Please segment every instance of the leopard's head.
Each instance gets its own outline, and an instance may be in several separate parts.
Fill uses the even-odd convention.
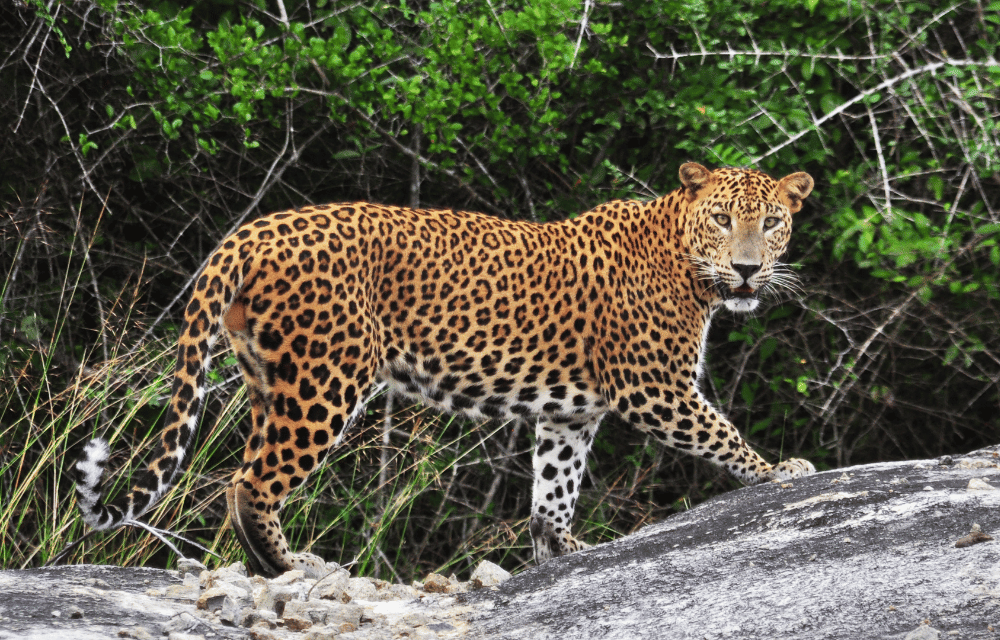
[[[707,281],[715,302],[720,302],[733,311],[750,312],[757,308],[761,292],[794,286],[794,275],[786,265],[777,261],[788,245],[792,226],[792,214],[801,209],[803,200],[813,189],[813,179],[804,172],[793,173],[777,181],[759,171],[727,168],[711,171],[696,163],[688,163],[681,166],[679,173],[688,207],[684,232],[689,244],[689,255],[700,278]]]

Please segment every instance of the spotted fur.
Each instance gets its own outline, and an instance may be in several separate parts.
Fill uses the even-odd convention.
[[[318,572],[323,564],[315,555],[290,553],[277,514],[290,491],[304,482],[356,420],[367,398],[383,384],[443,411],[475,418],[526,418],[536,421],[535,476],[530,528],[537,563],[587,546],[571,535],[571,521],[588,452],[602,417],[611,411],[667,444],[714,462],[747,484],[813,473],[810,462],[794,459],[773,466],[757,455],[698,390],[710,317],[721,306],[745,312],[757,308],[759,292],[789,283],[787,274],[777,260],[789,241],[793,214],[812,189],[812,178],[801,172],[776,181],[758,171],[730,169],[709,170],[692,162],[680,168],[681,188],[651,202],[613,201],[565,222],[534,224],[451,210],[420,210],[363,203],[316,206],[278,213],[244,225],[219,248],[198,280],[182,326],[171,402],[160,446],[128,494],[105,506],[100,499],[100,478],[108,448],[100,441],[88,445],[79,464],[78,500],[85,520],[96,528],[116,527],[143,514],[175,482],[192,447],[213,344],[224,327],[248,385],[253,425],[242,464],[229,485],[227,499],[234,528],[254,571],[269,577],[295,567]]]

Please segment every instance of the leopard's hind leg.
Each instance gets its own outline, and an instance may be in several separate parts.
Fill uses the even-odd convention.
[[[243,465],[234,475],[226,493],[231,522],[253,572],[270,578],[292,569],[301,569],[314,578],[325,573],[323,559],[308,553],[292,553],[280,526],[279,511],[290,492],[305,481],[360,413],[368,393],[374,387],[372,374],[377,356],[370,330],[360,329],[364,319],[354,319],[351,332],[310,331],[311,326],[286,335],[263,318],[255,318],[249,294],[236,303],[226,318],[226,326],[249,389],[253,427],[245,449]]]

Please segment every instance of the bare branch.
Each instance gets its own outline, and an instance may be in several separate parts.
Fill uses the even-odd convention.
[[[777,152],[796,141],[808,133],[818,130],[821,125],[840,114],[853,105],[864,100],[868,97],[915,76],[930,73],[949,66],[956,67],[977,67],[984,68],[998,65],[996,60],[992,59],[988,61],[962,60],[948,60],[944,62],[933,63],[909,70],[901,74],[884,81],[875,86],[862,91],[856,96],[840,105],[814,122],[812,127],[803,130],[788,138],[780,144],[771,148],[765,153],[753,159],[751,163],[756,164],[763,159]]]
[[[570,70],[574,68],[575,63],[582,41],[583,36],[587,28],[590,14],[593,7],[593,0],[585,0],[584,6],[584,10],[576,43],[572,58],[569,66]]]
[[[887,222],[892,220],[892,213],[891,194],[889,186],[889,177],[880,140],[879,127],[874,115],[869,105],[866,104],[866,109],[872,128],[872,132],[883,185],[885,199],[884,204],[885,210],[883,214]]]

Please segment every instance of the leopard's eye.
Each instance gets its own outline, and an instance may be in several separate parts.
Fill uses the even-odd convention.
[[[780,221],[780,219],[776,217],[768,217],[764,219],[763,225],[765,229],[770,229],[775,227]]]
[[[716,223],[723,227],[727,227],[730,225],[731,219],[729,215],[720,213],[718,214],[714,214],[713,217]]]

